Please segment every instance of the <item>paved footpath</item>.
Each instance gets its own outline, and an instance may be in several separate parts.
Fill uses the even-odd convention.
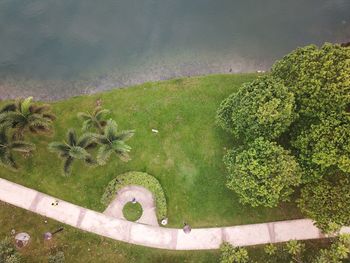
[[[155,201],[151,192],[147,189],[143,187],[133,185],[129,186],[121,188],[123,189],[118,190],[117,194],[115,198],[103,213],[105,215],[117,218],[125,219],[123,215],[123,208],[125,204],[130,202],[134,197],[138,203],[142,206],[143,211],[142,216],[135,223],[140,223],[148,225],[159,226],[157,218],[156,213]]]
[[[222,242],[226,241],[236,246],[245,246],[270,243],[283,242],[293,239],[302,240],[323,238],[324,236],[320,232],[313,224],[311,220],[304,219],[236,226],[228,227],[192,229],[191,234],[186,234],[180,229],[165,228],[161,227],[135,223],[116,218],[78,206],[11,182],[0,178],[0,200],[61,222],[83,230],[124,242],[150,247],[174,250],[192,250],[217,249]],[[340,231],[343,233],[350,233],[350,227],[345,227]],[[50,205],[56,200],[60,201],[57,206]]]

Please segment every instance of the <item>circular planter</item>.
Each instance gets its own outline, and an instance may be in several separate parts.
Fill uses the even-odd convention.
[[[137,202],[135,203],[129,202],[125,204],[125,205],[123,208],[123,214],[125,219],[129,221],[136,221],[142,216],[143,210],[141,205]]]

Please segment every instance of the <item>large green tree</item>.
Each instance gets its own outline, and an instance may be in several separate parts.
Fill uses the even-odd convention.
[[[27,97],[29,98],[18,100],[17,102],[8,104],[3,107],[0,111],[0,126],[8,127],[13,129],[13,135],[15,139],[23,139],[25,133],[28,132],[36,134],[39,133],[48,133],[52,131],[52,124],[55,117],[51,112],[49,105],[39,105],[32,102],[33,97]]]
[[[303,130],[297,138],[291,142],[292,144],[297,150],[300,162],[304,168],[305,180],[306,182],[318,179],[329,169],[338,169],[346,173],[350,173],[350,116],[345,114],[341,114],[337,115],[331,115],[322,119],[318,124],[314,124],[308,129]]]
[[[342,179],[335,178],[333,175],[329,180],[323,179],[315,183],[308,184],[302,189],[300,198],[298,201],[298,205],[303,213],[309,218],[313,219],[316,223],[317,226],[325,232],[331,232],[342,226],[350,225],[350,180],[344,176],[337,176]]]
[[[233,133],[236,138],[241,138],[247,140],[253,140],[257,137],[263,137],[269,139],[273,139],[279,137],[281,133],[287,130],[289,126],[296,118],[295,110],[294,95],[279,81],[270,77],[266,76],[254,81],[243,85],[238,92],[233,94],[221,103],[217,113],[217,120],[218,124],[228,131]]]
[[[341,112],[347,108],[350,104],[350,47],[344,47],[334,44],[325,44],[322,48],[312,45],[297,49],[284,57],[280,61],[276,62],[272,68],[272,76],[281,79],[286,87],[292,91],[296,100],[297,111],[302,115],[313,118],[316,116],[320,116],[334,112]]]
[[[126,161],[130,160],[129,154],[131,147],[125,143],[128,140],[135,134],[133,130],[122,131],[118,131],[118,126],[114,120],[109,120],[104,128],[103,134],[94,134],[97,143],[101,145],[100,146],[97,155],[97,160],[100,165],[104,165],[108,161],[110,157],[113,153],[117,155],[121,160]]]
[[[280,201],[287,201],[293,191],[293,187],[298,186],[301,180],[301,171],[297,162],[290,152],[273,142],[268,141],[262,138],[258,138],[247,146],[247,149],[240,151],[229,151],[225,156],[224,161],[229,173],[227,177],[227,187],[238,193],[240,200],[243,204],[249,204],[254,207],[259,206],[273,207],[277,206]]]
[[[54,142],[50,143],[48,147],[50,151],[56,153],[64,160],[63,167],[63,171],[64,175],[70,175],[72,166],[74,160],[83,160],[86,164],[90,165],[94,165],[96,162],[92,156],[88,151],[88,150],[96,145],[94,138],[91,134],[83,134],[82,136],[78,137],[73,129],[70,129],[67,134],[67,139],[62,142]]]
[[[35,149],[35,145],[31,143],[26,142],[18,140],[14,140],[10,138],[7,131],[4,127],[0,127],[0,165],[14,170],[18,169],[18,165],[17,164],[14,156],[14,152],[26,153],[30,153],[31,152]]]

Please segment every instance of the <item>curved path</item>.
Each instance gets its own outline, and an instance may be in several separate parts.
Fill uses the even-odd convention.
[[[139,186],[132,185],[124,187],[118,191],[115,198],[103,213],[108,216],[114,217],[116,218],[125,219],[122,211],[125,204],[132,201],[134,197],[138,203],[142,206],[143,211],[142,215],[139,220],[135,221],[138,223],[146,224],[148,225],[159,226],[157,219],[156,212],[155,202],[152,193],[147,189],[143,187]]]
[[[165,228],[130,222],[125,220],[111,217],[55,198],[50,196],[0,178],[0,200],[61,222],[83,230],[124,242],[151,247],[175,250],[188,250],[217,249],[224,240],[236,246],[244,246],[280,242],[284,242],[293,239],[301,240],[322,238],[326,237],[313,224],[311,220],[305,219],[236,226],[228,227],[192,229],[191,234],[186,234],[180,229]],[[343,227],[340,233],[350,233],[350,227]],[[51,204],[57,200],[58,202],[57,207]]]

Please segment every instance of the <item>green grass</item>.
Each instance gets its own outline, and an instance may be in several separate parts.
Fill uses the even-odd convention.
[[[168,207],[169,225],[181,227],[184,221],[195,227],[223,226],[289,219],[302,217],[293,203],[281,204],[277,209],[253,208],[239,204],[237,196],[225,187],[225,171],[222,160],[226,148],[234,147],[231,136],[215,125],[215,113],[221,101],[239,88],[242,83],[256,79],[257,74],[238,74],[236,75],[217,75],[179,79],[161,82],[151,83],[89,96],[81,96],[53,103],[53,110],[58,118],[55,124],[55,134],[50,137],[28,138],[37,144],[37,150],[32,158],[18,160],[23,169],[16,173],[1,168],[0,177],[13,181],[82,206],[100,211],[105,208],[100,201],[105,188],[110,181],[118,175],[130,171],[140,171],[156,176],[165,191]],[[102,99],[103,107],[110,109],[114,118],[122,129],[135,129],[137,134],[127,143],[133,148],[131,152],[132,160],[126,164],[114,157],[105,167],[89,168],[78,162],[73,165],[73,171],[71,177],[62,177],[61,172],[61,162],[56,155],[47,151],[47,146],[49,142],[63,139],[68,128],[80,129],[81,123],[76,116],[79,111],[92,111],[98,98]],[[158,129],[159,133],[155,134],[151,132],[152,128]]]
[[[128,204],[127,202],[123,208],[123,214],[125,218],[126,219],[130,221],[136,221],[142,216],[143,210],[141,205],[137,202],[136,203],[128,202]]]

